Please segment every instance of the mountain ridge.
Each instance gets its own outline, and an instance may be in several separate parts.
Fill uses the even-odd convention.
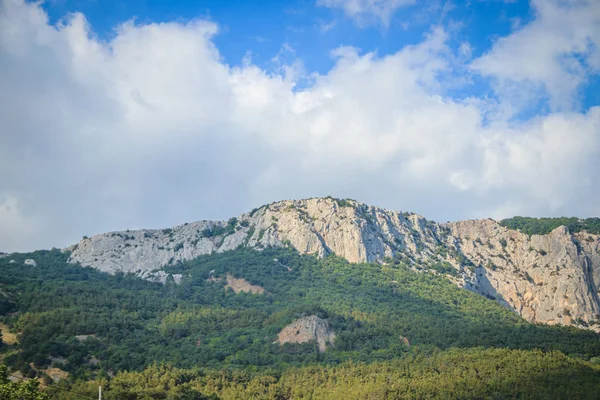
[[[530,235],[504,227],[492,219],[437,223],[413,213],[392,211],[353,200],[342,200],[328,197],[299,200],[285,200],[263,206],[226,221],[199,221],[164,229],[113,232],[96,235],[66,249],[71,251],[70,261],[111,273],[122,272],[135,274],[146,279],[165,282],[171,275],[160,268],[203,255],[246,247],[260,249],[271,246],[290,246],[303,254],[314,254],[321,258],[333,253],[353,263],[370,262],[406,265],[416,270],[444,275],[457,285],[491,298],[512,309],[528,321],[552,324],[573,325],[600,331],[600,302],[598,298],[598,284],[600,280],[600,236],[583,231],[571,233],[564,227],[558,227],[545,235]],[[173,276],[176,281],[183,277]]]

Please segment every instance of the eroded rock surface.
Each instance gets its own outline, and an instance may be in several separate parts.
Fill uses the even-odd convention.
[[[254,285],[242,278],[236,278],[229,274],[227,274],[226,279],[227,285],[225,286],[232,289],[236,293],[244,292],[254,294],[265,294],[265,289],[258,285]]]
[[[581,241],[581,235],[571,235],[565,227],[558,227],[547,235],[529,235],[506,229],[490,219],[481,221],[466,221],[450,224],[452,237],[456,240],[455,246],[477,266],[475,279],[466,287],[477,292],[496,299],[512,308],[529,321],[569,325],[584,325],[597,320],[600,309],[598,299],[598,288],[594,276],[598,276],[600,265],[598,261],[598,236],[585,234],[586,239],[591,238],[587,244],[597,243],[595,249],[585,247]]]
[[[318,344],[319,352],[325,352],[328,345],[332,346],[334,344],[335,334],[329,327],[328,322],[314,315],[298,319],[283,329],[278,335],[278,337],[275,343],[283,344],[288,343],[306,343],[314,340]]]
[[[229,250],[242,246],[259,249],[269,246],[291,246],[302,253],[323,256],[333,253],[352,262],[399,262],[411,268],[446,274],[455,284],[494,299],[513,309],[529,321],[582,326],[598,330],[599,313],[598,286],[600,282],[600,237],[585,232],[571,234],[562,226],[547,235],[528,235],[502,227],[495,221],[489,219],[439,224],[412,213],[391,211],[354,201],[328,198],[316,198],[303,200],[287,200],[267,205],[228,221],[201,221],[178,226],[171,229],[116,232],[96,235],[70,247],[71,261],[112,273],[120,271],[163,282],[169,277],[161,268],[181,260],[190,260],[200,255]]]

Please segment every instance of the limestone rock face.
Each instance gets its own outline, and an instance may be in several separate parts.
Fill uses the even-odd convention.
[[[225,223],[201,221],[176,227],[172,229],[114,232],[96,235],[90,238],[85,238],[77,244],[67,249],[72,251],[71,260],[85,266],[92,266],[102,271],[113,273],[117,272],[132,273],[142,276],[163,266],[181,260],[191,259],[203,254],[208,254],[218,249],[215,238],[204,238],[201,233],[204,229],[223,225]]]
[[[302,200],[287,200],[267,205],[228,221],[201,221],[161,230],[145,230],[107,233],[94,236],[68,248],[71,253],[70,261],[111,273],[120,272],[133,273],[146,279],[165,282],[169,276],[161,267],[202,255],[234,249],[241,246],[259,249],[269,246],[292,246],[300,252],[322,257],[333,253],[352,262],[389,262],[393,259],[413,269],[435,273],[454,271],[446,276],[455,284],[494,299],[517,312],[529,321],[580,326],[600,330],[598,290],[600,282],[600,236],[583,232],[571,235],[563,226],[546,235],[528,235],[507,229],[490,219],[439,224],[412,213],[391,211],[354,201],[328,198],[315,198]]]
[[[33,266],[37,266],[37,264],[35,260],[31,259],[27,259],[24,261],[24,265]]]
[[[286,343],[304,343],[314,340],[318,343],[319,352],[325,352],[328,345],[333,345],[335,338],[335,334],[329,327],[328,322],[315,315],[311,315],[297,320],[284,328],[278,335],[278,337],[275,343],[283,344]]]
[[[512,308],[529,321],[569,325],[585,325],[598,319],[600,312],[597,283],[600,269],[600,262],[598,248],[600,241],[598,235],[580,234],[571,235],[565,227],[558,227],[547,235],[527,235],[517,231],[508,230],[491,220],[457,222],[449,225],[456,248],[477,266],[475,278],[465,286],[470,289],[495,299]],[[597,324],[594,329],[600,328]]]

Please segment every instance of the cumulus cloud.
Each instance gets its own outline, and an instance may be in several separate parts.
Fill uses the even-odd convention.
[[[496,82],[495,89],[504,100],[518,106],[512,111],[517,111],[527,103],[537,103],[548,98],[552,110],[572,110],[578,107],[578,91],[591,74],[600,73],[600,7],[597,0],[533,0],[531,4],[537,16],[532,23],[521,27],[514,33],[506,37],[499,38],[489,52],[473,62],[472,68],[479,73],[494,78]]]
[[[132,22],[121,25],[109,42],[97,40],[82,14],[75,14],[56,26],[51,26],[45,13],[37,4],[6,0],[0,3],[0,250],[11,251],[69,245],[84,235],[119,229],[168,226],[198,219],[227,218],[274,200],[330,195],[353,198],[394,209],[415,211],[438,220],[519,214],[542,215],[587,215],[600,213],[597,198],[599,190],[600,108],[594,107],[583,113],[561,110],[516,123],[501,117],[494,102],[477,98],[458,100],[445,95],[445,86],[455,77],[455,63],[465,58],[459,50],[451,50],[445,30],[434,28],[421,42],[384,57],[344,46],[333,51],[334,67],[325,74],[311,74],[309,87],[298,90],[296,83],[302,71],[295,60],[271,73],[246,60],[240,67],[225,64],[213,42],[219,26],[207,21],[137,25]]]
[[[316,4],[325,7],[342,10],[346,16],[352,19],[360,25],[366,25],[374,23],[378,23],[385,27],[389,25],[390,20],[396,10],[408,5],[414,4],[416,0],[318,0]]]

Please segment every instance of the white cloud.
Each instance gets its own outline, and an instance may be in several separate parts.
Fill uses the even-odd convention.
[[[325,33],[329,32],[334,29],[337,23],[336,20],[334,20],[327,22],[324,21],[319,19],[317,25],[318,29],[321,33]]]
[[[590,73],[600,73],[600,7],[596,0],[532,0],[532,6],[536,12],[536,19],[529,24],[521,27],[511,35],[498,39],[490,51],[472,63],[472,69],[496,80],[496,91],[505,101],[517,106],[515,112],[528,103],[535,103],[549,96],[550,104],[553,110],[569,110],[576,109],[578,105],[578,91]]]
[[[318,0],[317,4],[324,7],[343,10],[344,14],[360,25],[367,25],[373,23],[378,23],[385,27],[389,25],[390,20],[397,9],[416,3],[415,0]]]
[[[469,42],[463,42],[459,47],[459,54],[465,58],[466,59],[467,59],[471,58],[473,49]]]
[[[86,235],[109,230],[145,227],[164,227],[197,219],[230,217],[262,204],[281,199],[331,195],[352,198],[396,209],[415,211],[439,220],[512,214],[552,214],[583,215],[600,212],[596,201],[599,190],[600,108],[593,108],[585,113],[559,112],[514,125],[499,117],[495,104],[479,98],[460,101],[445,97],[444,90],[458,56],[446,45],[447,34],[436,28],[420,43],[384,57],[345,46],[334,51],[335,65],[328,73],[311,75],[312,85],[299,91],[294,84],[301,71],[288,48],[280,73],[270,73],[252,64],[249,57],[239,68],[226,65],[211,40],[218,27],[208,21],[121,26],[110,43],[98,41],[92,34],[79,13],[58,27],[50,26],[43,11],[35,4],[6,0],[0,3],[0,182],[0,251],[9,251],[67,245]]]

